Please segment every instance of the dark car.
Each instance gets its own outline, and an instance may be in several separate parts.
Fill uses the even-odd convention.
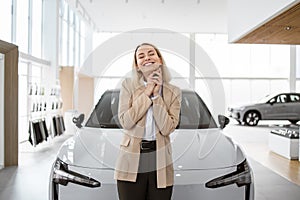
[[[300,119],[300,93],[280,93],[282,94],[271,95],[267,96],[258,102],[254,104],[237,107],[232,107],[228,108],[229,116],[237,120],[241,124],[245,124],[251,126],[256,126],[260,120],[289,120],[292,124],[296,124]]]

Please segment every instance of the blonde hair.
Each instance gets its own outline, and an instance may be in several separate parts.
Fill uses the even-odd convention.
[[[162,55],[158,48],[153,45],[149,43],[143,43],[139,45],[138,45],[135,50],[134,52],[134,56],[132,68],[133,68],[132,71],[133,81],[137,84],[138,84],[140,79],[141,79],[143,75],[141,71],[138,70],[136,55],[137,50],[142,46],[147,45],[152,46],[155,50],[159,58],[161,59],[162,63],[162,68],[161,66],[162,72],[162,76],[163,82],[169,83],[171,80],[171,76],[169,71],[166,65]]]

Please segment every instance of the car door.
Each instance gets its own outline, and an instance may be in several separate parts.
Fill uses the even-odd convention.
[[[298,94],[289,94],[288,102],[286,108],[286,109],[288,113],[287,119],[300,119],[300,95]]]
[[[265,119],[286,119],[289,115],[289,113],[287,109],[288,100],[288,96],[285,94],[280,94],[269,100],[267,104],[269,104],[268,108],[266,108],[265,113]]]

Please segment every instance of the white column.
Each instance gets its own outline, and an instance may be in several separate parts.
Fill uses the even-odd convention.
[[[190,88],[195,89],[195,33],[191,33],[190,36],[190,56],[189,54],[190,60],[190,65],[189,70],[190,68],[189,72],[190,70],[189,76],[189,80]]]
[[[296,90],[296,45],[291,45],[290,48],[290,67],[289,78],[289,82],[290,92],[295,92]]]
[[[4,55],[2,54],[0,54],[0,168],[1,170],[4,166]]]

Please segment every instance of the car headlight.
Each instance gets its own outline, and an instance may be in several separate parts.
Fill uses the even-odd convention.
[[[208,188],[216,188],[226,186],[231,184],[235,184],[239,187],[251,184],[252,180],[251,175],[251,170],[246,159],[243,162],[238,165],[236,171],[214,179],[206,183],[205,186]]]
[[[89,177],[75,172],[68,169],[68,165],[58,158],[57,159],[53,167],[53,177],[52,181],[57,184],[63,185],[65,186],[70,182],[84,186],[93,188],[102,186],[100,185],[102,184],[98,181],[94,179]]]

